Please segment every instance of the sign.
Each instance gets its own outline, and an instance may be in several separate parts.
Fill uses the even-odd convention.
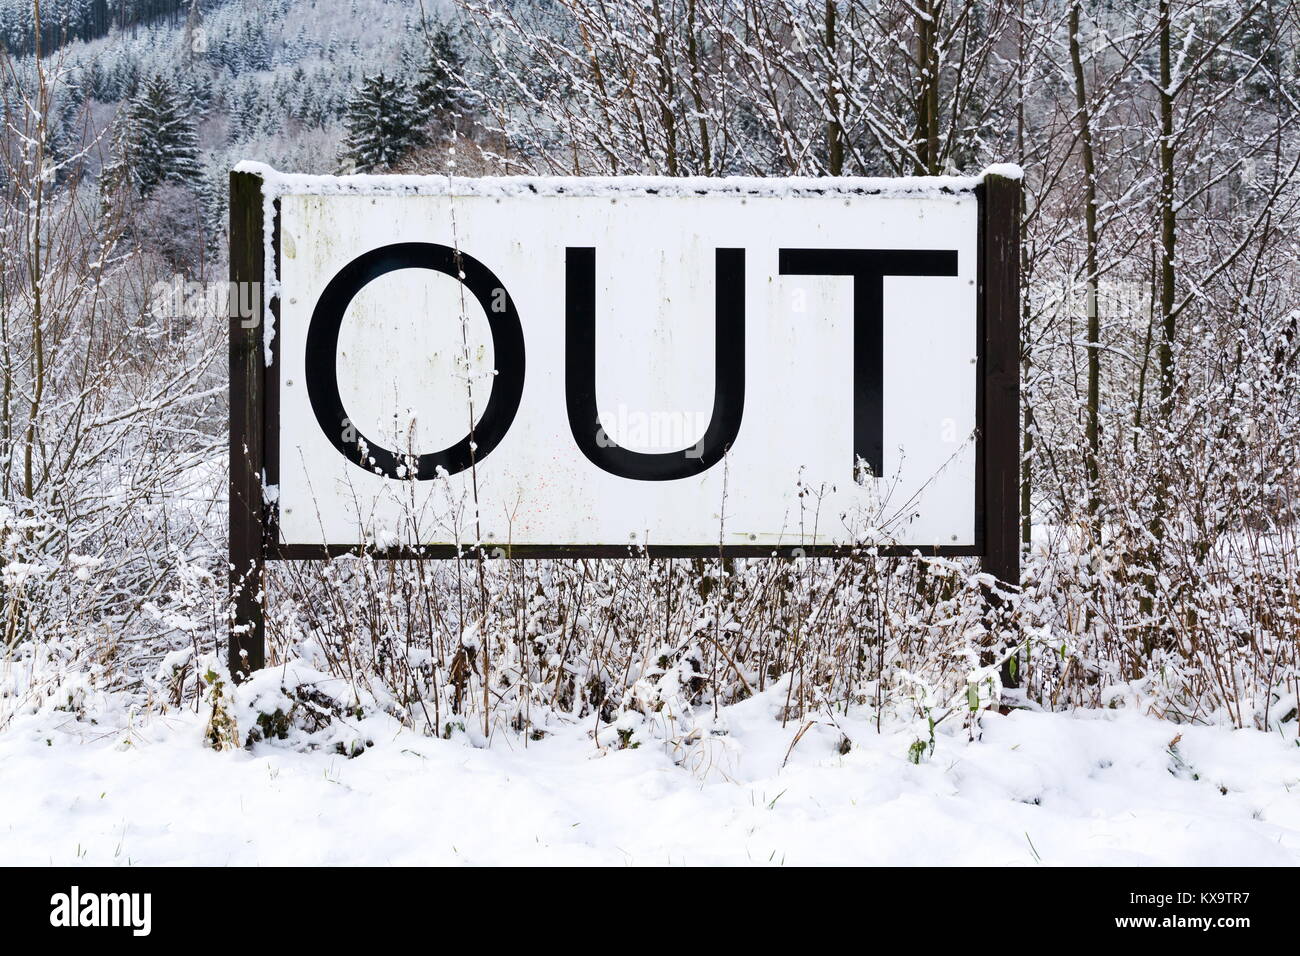
[[[1016,539],[1018,178],[719,180],[286,176],[251,165],[232,177],[232,278],[261,280],[271,294],[263,323],[232,323],[232,475],[259,466],[232,495],[232,542],[237,512],[255,512],[256,530],[237,529],[260,557],[301,558],[363,550],[378,554],[448,556],[474,548],[522,556],[661,554],[841,554],[867,544],[888,553],[989,554],[991,525]]]

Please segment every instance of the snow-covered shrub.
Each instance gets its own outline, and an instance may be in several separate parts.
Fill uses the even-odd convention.
[[[185,569],[206,563],[210,571],[220,567],[222,546],[212,535],[222,518],[214,496],[222,478],[216,449],[223,445],[224,314],[160,317],[149,310],[149,289],[166,267],[132,242],[134,210],[120,192],[97,193],[90,172],[102,142],[56,137],[61,128],[51,110],[75,79],[60,59],[21,72],[4,91],[7,121],[0,151],[0,495],[0,630],[5,664],[26,671],[26,691],[39,697],[71,673],[115,689],[138,688],[166,651],[194,641],[197,626],[176,630],[175,615],[149,613],[170,603],[178,588],[190,591],[191,611],[199,604]],[[209,616],[202,631],[209,642],[216,621]],[[209,585],[206,606],[222,599]],[[0,707],[0,723],[12,712]]]
[[[233,685],[226,670],[209,657],[204,676],[208,714],[206,741],[213,749],[251,748],[260,744],[306,752],[322,750],[355,758],[373,745],[375,732],[392,732],[392,719],[370,693],[297,660],[258,672],[238,686]]]

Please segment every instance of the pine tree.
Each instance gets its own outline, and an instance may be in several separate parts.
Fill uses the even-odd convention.
[[[112,58],[106,79],[104,100],[109,101],[125,100],[135,96],[138,88],[140,72],[139,64],[132,53],[112,51]]]
[[[94,57],[83,69],[82,74],[83,98],[87,99],[92,98],[102,100],[106,99],[105,89],[106,77],[98,57]]]
[[[261,87],[257,81],[245,75],[239,78],[230,96],[230,110],[231,122],[228,129],[228,133],[231,143],[246,141],[261,131],[263,116]]]
[[[348,134],[345,145],[345,157],[359,173],[389,167],[409,151],[424,142],[423,125],[420,109],[411,91],[400,79],[387,77],[382,73],[365,77],[361,85],[349,99],[345,119]]]
[[[200,214],[207,237],[211,239],[220,236],[225,225],[227,209],[226,200],[226,170],[214,165],[203,170],[198,181],[196,192],[199,202]]]
[[[109,157],[102,168],[99,179],[102,215],[107,215],[125,193],[135,193],[138,189],[134,173],[135,155],[128,117],[122,114],[113,125]]]
[[[455,112],[462,108],[463,102],[458,86],[458,76],[463,68],[465,60],[448,28],[441,25],[427,40],[424,62],[419,66],[419,77],[416,87],[417,101],[426,118],[431,121],[443,118],[445,114]]]
[[[212,77],[210,72],[202,68],[190,68],[180,85],[180,92],[183,102],[187,103],[190,111],[195,117],[200,117],[207,112],[211,105],[214,97],[214,86]]]
[[[83,87],[76,85],[70,85],[58,91],[55,97],[56,107],[51,140],[51,150],[55,158],[61,161],[75,151],[81,139],[85,119],[83,111],[85,103]]]
[[[241,65],[245,71],[261,71],[270,69],[272,64],[271,52],[267,39],[264,24],[260,22],[246,21],[243,26],[240,48],[243,54]]]
[[[183,98],[171,83],[160,74],[155,74],[145,85],[129,106],[127,131],[130,141],[132,179],[142,198],[163,182],[194,183],[200,171],[196,129]]]

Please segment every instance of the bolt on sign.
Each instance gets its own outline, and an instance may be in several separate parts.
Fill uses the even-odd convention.
[[[887,554],[984,555],[986,569],[1009,581],[1018,574],[1018,169],[997,166],[973,178],[846,179],[483,178],[288,175],[242,163],[231,179],[231,279],[267,290],[260,320],[231,314],[231,543],[237,672],[261,663],[261,562],[360,552],[392,557],[704,555],[841,555],[869,546]]]

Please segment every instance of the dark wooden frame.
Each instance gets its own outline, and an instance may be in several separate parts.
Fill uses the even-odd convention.
[[[229,241],[230,298],[229,307],[230,418],[229,433],[230,463],[229,488],[229,579],[231,606],[228,652],[231,672],[236,680],[264,666],[264,606],[265,512],[262,489],[267,423],[266,394],[266,367],[263,352],[261,293],[265,278],[262,180],[252,173],[232,172],[230,178]],[[257,320],[249,322],[240,315],[239,302],[253,302]],[[249,283],[255,284],[257,297],[241,295]]]
[[[978,316],[980,351],[977,362],[977,421],[980,432],[976,453],[976,491],[977,497],[976,540],[982,543],[983,569],[1018,588],[1020,579],[1020,305],[1020,225],[1021,179],[989,174],[977,189],[979,208]]]
[[[950,557],[981,556],[984,569],[1004,582],[1018,587],[1020,571],[1019,236],[1021,181],[989,173],[976,189],[978,208],[977,406],[975,544],[970,546],[890,547],[878,549],[883,556],[933,555]],[[229,651],[232,673],[236,679],[264,665],[264,566],[266,560],[307,560],[361,553],[384,559],[473,557],[479,550],[448,545],[376,550],[347,545],[285,545],[278,542],[277,509],[263,502],[262,484],[279,485],[279,397],[278,348],[272,347],[270,365],[264,359],[262,322],[246,324],[232,303],[230,322],[230,585],[232,604]],[[496,553],[499,546],[512,558],[718,557],[755,558],[776,556],[843,557],[862,552],[860,548],[821,546],[629,546],[625,545],[509,546],[488,544],[483,553]],[[264,205],[261,178],[251,172],[230,173],[230,280],[265,288]],[[272,246],[279,270],[279,223],[276,215]],[[267,304],[278,324],[279,301]]]

